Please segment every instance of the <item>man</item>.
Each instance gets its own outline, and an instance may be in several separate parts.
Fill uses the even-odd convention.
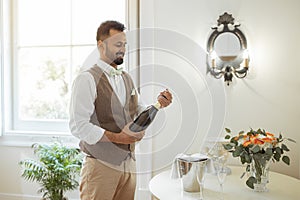
[[[87,155],[81,172],[80,197],[83,200],[133,200],[136,186],[134,148],[136,142],[141,140],[146,132],[143,131],[135,133],[129,130],[129,127],[136,115],[143,110],[144,106],[139,102],[138,95],[130,75],[117,66],[123,64],[123,58],[125,54],[126,36],[124,32],[124,25],[115,21],[106,21],[101,24],[97,31],[97,45],[101,56],[96,65],[84,72],[80,73],[73,83],[72,93],[70,107],[70,129],[73,135],[80,139],[80,148]],[[172,100],[172,95],[168,90],[164,90],[157,98],[162,107],[168,106]]]

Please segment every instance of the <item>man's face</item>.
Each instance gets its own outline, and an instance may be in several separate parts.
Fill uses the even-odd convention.
[[[109,64],[116,65],[120,65],[123,63],[123,59],[125,54],[126,47],[125,49],[126,41],[126,36],[124,32],[116,31],[118,30],[111,29],[110,32],[110,37],[105,40],[104,41],[104,54]]]

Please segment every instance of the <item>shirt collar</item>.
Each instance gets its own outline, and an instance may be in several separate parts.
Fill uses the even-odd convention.
[[[111,76],[111,71],[114,70],[115,70],[115,68],[105,62],[100,59],[98,59],[97,62],[97,66],[98,66],[109,76]],[[118,66],[118,69],[123,67]]]

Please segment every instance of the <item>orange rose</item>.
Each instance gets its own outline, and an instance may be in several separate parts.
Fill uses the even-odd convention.
[[[258,144],[259,145],[264,144],[264,141],[261,140],[256,138],[254,141],[254,144]]]
[[[274,137],[274,134],[267,132],[266,131],[266,135],[272,137]]]
[[[268,143],[272,143],[273,139],[269,138],[265,137],[267,138],[264,138],[261,140]]]
[[[251,144],[251,141],[247,140],[249,141],[245,141],[243,144],[244,147],[246,147]]]

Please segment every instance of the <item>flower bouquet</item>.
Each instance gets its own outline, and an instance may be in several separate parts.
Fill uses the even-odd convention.
[[[225,149],[232,153],[232,157],[240,157],[241,163],[243,164],[247,163],[246,172],[241,176],[243,177],[247,171],[249,175],[246,182],[247,186],[256,191],[267,191],[266,184],[268,183],[268,179],[269,165],[270,161],[277,162],[281,160],[288,165],[290,164],[290,158],[283,154],[290,150],[283,142],[286,140],[293,142],[296,142],[289,138],[284,138],[280,133],[278,137],[275,137],[273,134],[261,129],[256,130],[250,129],[248,132],[240,131],[238,135],[231,136],[231,129],[225,128],[227,133],[225,138],[229,142],[223,145]]]

